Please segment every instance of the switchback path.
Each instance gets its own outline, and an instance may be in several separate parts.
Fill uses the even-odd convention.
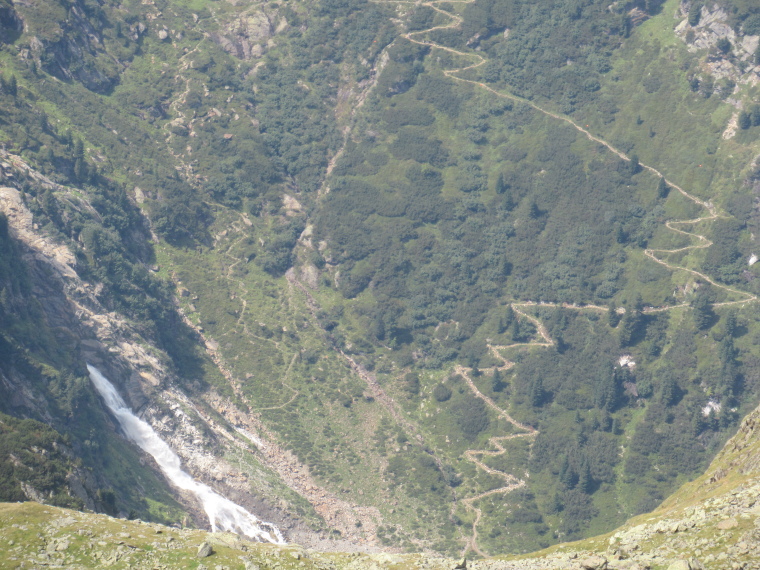
[[[508,93],[501,92],[481,82],[460,77],[460,73],[478,68],[486,63],[487,59],[478,53],[461,51],[447,46],[443,46],[423,37],[433,31],[457,28],[462,22],[461,16],[449,12],[438,7],[439,4],[469,4],[475,0],[434,0],[418,3],[414,3],[407,0],[376,0],[374,1],[426,6],[451,19],[448,24],[435,26],[425,30],[405,33],[401,36],[413,43],[429,47],[474,60],[471,64],[443,71],[444,75],[456,81],[479,87],[500,98],[507,99],[524,104],[545,115],[564,122],[573,127],[591,141],[598,143],[623,160],[630,161],[630,157],[603,139],[595,135],[568,117],[546,109],[527,99]],[[661,257],[674,253],[707,248],[713,244],[706,236],[681,229],[676,226],[686,226],[728,217],[719,213],[714,205],[695,196],[665,177],[661,171],[649,165],[640,162],[640,167],[665,180],[669,187],[675,189],[686,198],[706,210],[706,215],[690,220],[675,220],[664,223],[669,230],[697,241],[691,245],[670,250],[662,249],[645,249],[644,253],[647,257],[671,270],[685,271],[726,292],[738,295],[741,299],[717,303],[713,306],[743,305],[758,299],[756,295],[717,282],[703,273],[689,268],[670,263]],[[683,305],[647,308],[645,312],[666,311]]]
[[[461,500],[462,504],[476,515],[472,525],[472,534],[467,540],[462,553],[464,557],[470,550],[482,556],[487,556],[478,545],[478,525],[482,517],[482,510],[474,504],[481,499],[497,494],[507,494],[526,485],[525,480],[488,466],[479,458],[484,457],[496,457],[508,452],[502,444],[507,441],[520,438],[533,439],[540,433],[531,426],[518,421],[477,388],[470,374],[471,370],[459,365],[454,370],[463,377],[474,395],[484,401],[486,405],[495,411],[499,417],[504,419],[520,432],[504,436],[489,437],[488,444],[497,450],[466,450],[464,454],[466,458],[488,474],[503,479],[506,485]],[[517,348],[541,347],[548,348],[555,344],[545,327],[539,319],[523,311],[524,308],[538,306],[534,303],[513,303],[512,307],[518,318],[526,319],[533,323],[541,340],[536,339],[529,342],[498,346],[490,346],[492,353],[504,363],[499,370],[509,370],[515,365],[509,361],[501,354],[502,350]]]
[[[475,69],[486,63],[487,59],[478,53],[463,51],[436,43],[427,37],[430,32],[456,28],[463,22],[462,17],[439,8],[439,4],[469,4],[476,0],[433,0],[421,2],[411,2],[407,0],[373,0],[379,2],[396,3],[414,6],[425,6],[449,18],[449,22],[423,30],[405,33],[401,36],[413,43],[439,50],[471,60],[469,65],[442,71],[444,75],[458,82],[473,85],[498,97],[530,106],[534,110],[547,116],[566,123],[581,133],[589,140],[602,146],[621,159],[630,162],[631,158],[626,154],[568,117],[543,108],[534,102],[512,94],[499,91],[481,82],[461,77],[460,73]],[[684,197],[705,210],[704,216],[688,220],[672,220],[665,222],[666,228],[673,232],[687,237],[693,242],[689,245],[673,249],[644,249],[644,255],[653,261],[673,271],[684,271],[713,286],[740,298],[712,304],[716,306],[742,305],[759,300],[756,295],[717,282],[706,274],[684,266],[671,263],[665,259],[672,254],[709,248],[713,243],[704,235],[681,228],[728,217],[719,212],[711,202],[702,200],[666,178],[661,171],[649,165],[639,162],[640,167],[663,179],[669,187],[676,190]],[[467,459],[489,474],[504,479],[505,486],[461,500],[467,509],[475,513],[471,536],[467,541],[462,555],[471,550],[485,557],[477,543],[477,528],[483,512],[473,504],[478,500],[491,495],[510,492],[525,485],[525,481],[507,473],[489,467],[479,458],[499,456],[507,452],[501,443],[516,438],[533,438],[539,433],[535,428],[519,423],[489,398],[480,392],[470,376],[469,370],[457,365],[456,370],[465,380],[476,397],[480,398],[500,416],[523,433],[491,438],[487,441],[497,450],[468,450],[464,453]],[[526,313],[523,309],[538,306],[559,307],[583,310],[607,311],[606,307],[591,305],[578,306],[566,303],[534,302],[529,301],[510,304],[519,317],[531,321],[536,327],[541,340],[502,346],[491,346],[491,351],[505,363],[499,369],[507,370],[515,366],[501,355],[499,351],[511,348],[550,347],[555,343],[539,319]],[[689,306],[685,302],[677,305],[644,308],[645,313],[662,312]]]

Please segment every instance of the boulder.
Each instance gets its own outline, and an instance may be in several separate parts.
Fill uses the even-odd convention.
[[[668,566],[668,570],[703,570],[704,566],[696,559],[692,558],[688,560],[681,559],[676,561],[672,563]]]
[[[211,545],[207,542],[203,542],[199,547],[197,553],[197,558],[204,558],[210,556],[213,552]]]
[[[581,568],[585,570],[606,570],[608,566],[607,565],[607,559],[601,556],[593,555],[580,561]]]

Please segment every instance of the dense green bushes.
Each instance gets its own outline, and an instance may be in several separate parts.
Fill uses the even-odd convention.
[[[465,22],[461,30],[447,32],[448,42],[463,45],[477,34],[479,43],[489,57],[488,81],[502,81],[519,94],[528,98],[549,97],[561,105],[563,112],[570,113],[579,105],[584,105],[596,100],[600,76],[611,69],[609,54],[617,46],[628,29],[620,13],[609,9],[602,1],[571,4],[556,2],[538,5],[520,0],[512,0],[507,2],[481,2],[468,6],[464,13]],[[560,35],[552,32],[557,25],[562,26],[564,33]],[[501,33],[506,27],[510,30],[508,38],[503,38]]]
[[[67,453],[66,444],[62,436],[47,425],[31,419],[19,419],[0,413],[0,501],[9,502],[23,501],[29,498],[22,488],[23,485],[30,487],[53,505],[70,508],[83,508],[83,501],[69,494],[67,477],[76,466]]]

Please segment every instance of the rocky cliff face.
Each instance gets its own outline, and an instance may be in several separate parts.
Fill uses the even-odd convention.
[[[252,59],[261,57],[269,47],[275,44],[272,38],[276,31],[281,31],[287,27],[287,22],[283,19],[281,25],[276,25],[277,12],[271,15],[261,10],[256,10],[242,15],[223,25],[221,30],[213,36],[214,40],[226,51],[232,55],[241,59]]]
[[[207,411],[201,411],[193,401],[178,388],[166,355],[144,338],[125,317],[104,307],[99,298],[100,284],[85,281],[78,275],[76,258],[67,247],[48,235],[37,226],[19,191],[12,187],[1,187],[0,192],[0,210],[7,218],[11,234],[23,245],[24,257],[33,274],[34,293],[42,308],[46,322],[67,339],[74,358],[82,369],[86,362],[92,363],[117,384],[125,398],[179,454],[192,474],[257,514],[287,528],[310,535],[303,523],[297,523],[291,512],[293,507],[283,498],[271,503],[266,497],[283,493],[273,491],[271,479],[277,478],[261,463],[265,460],[255,447],[239,436],[220,416],[212,417],[216,412],[201,401]],[[10,406],[17,414],[36,417],[54,424],[48,401],[21,375],[12,371],[3,376],[3,388]],[[60,197],[83,209],[92,209],[87,200],[70,189],[56,184],[33,170],[21,158],[6,153],[2,158],[19,176],[35,176],[36,182],[54,189]],[[196,524],[206,525],[205,517],[192,498],[184,498],[183,502],[189,511],[196,513]],[[86,504],[93,508],[93,489],[85,490],[80,480],[77,485]],[[234,466],[224,456],[230,454],[248,457],[247,461]],[[35,500],[42,498],[30,492],[26,497]]]
[[[102,8],[85,3],[76,2],[68,4],[42,0],[30,3],[20,2],[4,8],[5,12],[9,39],[13,38],[13,32],[23,31],[30,39],[22,50],[21,57],[61,80],[79,82],[89,89],[98,93],[107,93],[117,84],[119,75],[125,66],[118,56],[108,51],[100,31],[104,26],[113,27]],[[50,26],[50,14],[55,14],[56,26]]]

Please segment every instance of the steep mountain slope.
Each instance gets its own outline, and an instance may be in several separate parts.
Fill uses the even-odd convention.
[[[71,495],[93,510],[117,509],[146,519],[205,523],[192,499],[176,493],[117,431],[86,379],[86,361],[103,370],[140,414],[173,446],[194,475],[286,529],[289,537],[308,545],[344,538],[344,545],[474,553],[525,552],[604,531],[653,508],[678,486],[699,474],[760,396],[756,261],[757,53],[757,14],[752,6],[726,0],[715,4],[493,1],[412,3],[323,0],[299,3],[195,2],[113,3],[41,1],[2,5],[2,209],[7,218],[2,261],[3,412],[46,422],[71,446],[68,482],[51,490],[56,501]]]

